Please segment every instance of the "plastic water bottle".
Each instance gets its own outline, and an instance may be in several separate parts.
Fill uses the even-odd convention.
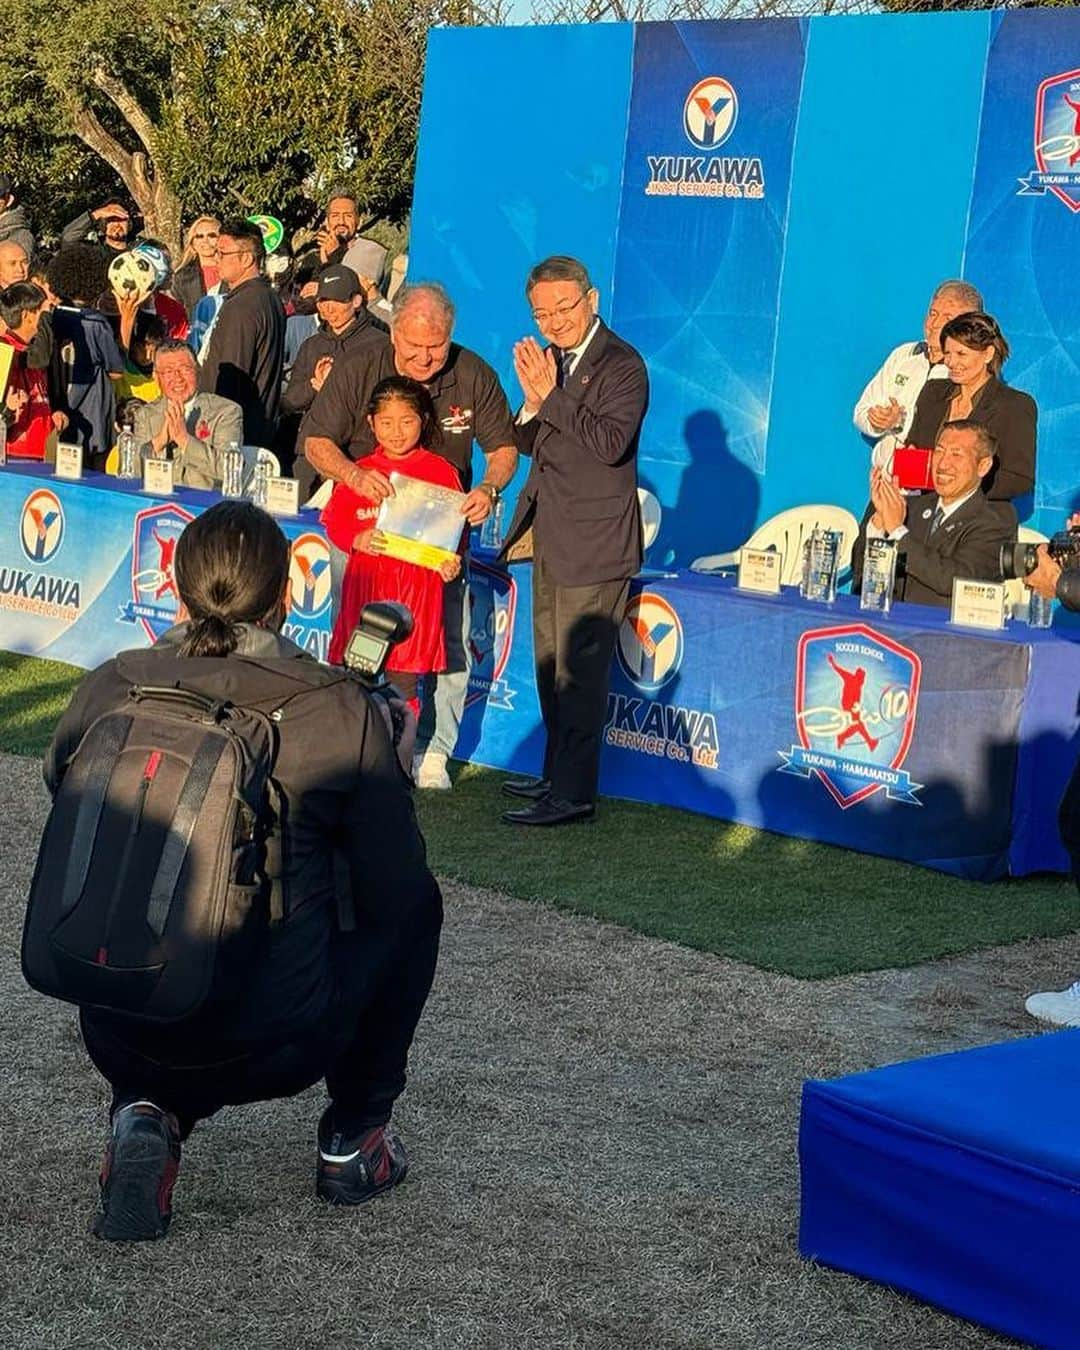
[[[501,498],[495,501],[489,514],[482,524],[480,542],[482,549],[492,553],[498,553],[502,547],[503,541],[503,514],[504,504]]]
[[[270,476],[270,465],[263,461],[258,461],[255,466],[252,484],[251,501],[253,505],[265,509],[267,504],[268,496],[268,487]]]
[[[222,495],[228,498],[238,498],[243,497],[245,465],[243,453],[238,442],[230,442],[222,457]]]
[[[1030,628],[1049,628],[1052,622],[1055,600],[1046,598],[1031,590],[1030,594],[1027,623]]]
[[[140,477],[139,458],[137,454],[135,437],[133,427],[130,423],[125,423],[121,428],[118,440],[118,461],[117,478],[131,480]]]
[[[7,437],[8,433],[7,424],[2,412],[0,412],[0,466],[6,465],[7,461]]]

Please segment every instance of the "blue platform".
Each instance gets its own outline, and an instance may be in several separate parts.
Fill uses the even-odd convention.
[[[809,1081],[804,1085],[800,1134],[802,1189],[800,1250],[804,1256],[905,1291],[942,1308],[1032,1344],[1065,1349],[1080,1346],[1080,1285],[1076,1257],[1080,1244],[1080,1031],[1069,1031],[904,1063],[827,1082]]]

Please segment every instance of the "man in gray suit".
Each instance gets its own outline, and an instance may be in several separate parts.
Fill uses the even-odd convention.
[[[154,374],[163,396],[137,410],[134,426],[136,444],[141,455],[153,454],[174,460],[176,482],[191,487],[220,490],[222,477],[222,456],[230,444],[242,445],[243,439],[243,414],[239,404],[215,394],[198,391],[198,369],[192,349],[181,340],[171,339],[160,344],[155,353]]]

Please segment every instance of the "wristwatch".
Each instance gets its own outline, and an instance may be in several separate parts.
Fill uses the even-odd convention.
[[[478,488],[487,492],[493,506],[499,499],[501,495],[501,490],[494,484],[487,481],[482,481],[478,486]]]

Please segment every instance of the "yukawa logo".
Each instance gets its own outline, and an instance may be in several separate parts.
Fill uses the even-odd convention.
[[[755,156],[719,155],[715,153],[733,134],[739,115],[739,101],[735,87],[724,77],[712,75],[699,80],[687,93],[682,110],[682,131],[698,154],[650,154],[646,156],[650,176],[644,190],[646,195],[655,196],[760,199],[765,195],[764,173],[761,159]]]
[[[605,735],[607,745],[711,769],[718,768],[718,733],[714,715],[710,711],[614,691],[609,694]],[[677,677],[685,652],[684,628],[676,610],[664,596],[646,591],[630,600],[618,633],[616,651],[619,667],[636,690],[647,695],[657,694]]]

